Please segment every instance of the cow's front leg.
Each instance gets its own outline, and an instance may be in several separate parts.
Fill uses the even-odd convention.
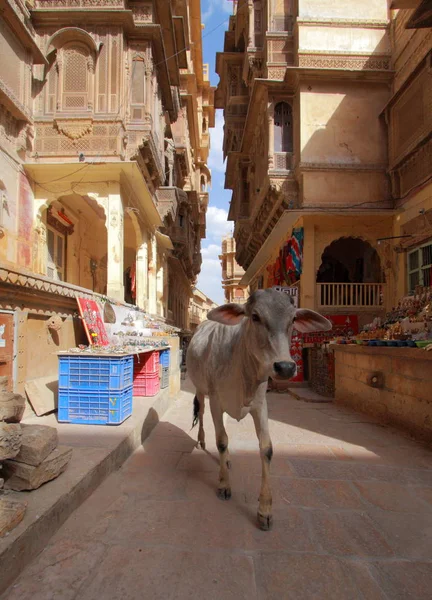
[[[262,466],[262,478],[261,489],[259,499],[259,506],[257,515],[259,527],[263,530],[267,530],[271,529],[273,520],[272,515],[272,496],[269,478],[270,472],[270,465],[273,453],[272,443],[269,434],[267,404],[265,397],[257,408],[251,411],[259,443]]]
[[[219,453],[220,461],[219,484],[217,493],[219,498],[226,500],[231,499],[231,490],[229,476],[230,461],[228,449],[228,439],[223,422],[223,413],[218,402],[212,402],[210,398],[210,406],[216,434],[216,442]]]

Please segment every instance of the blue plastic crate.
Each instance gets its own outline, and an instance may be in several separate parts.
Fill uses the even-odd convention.
[[[169,367],[170,365],[170,349],[165,349],[167,350],[161,350],[160,353],[160,363],[161,367]]]
[[[125,389],[132,385],[133,381],[133,356],[119,357],[95,357],[82,355],[78,356],[63,356],[59,355],[59,388],[75,390],[90,390],[99,391],[104,390],[108,391]]]
[[[120,391],[103,391],[71,390],[59,389],[58,398],[58,418],[59,422],[79,424],[108,425],[118,425],[125,421],[132,413],[133,389],[131,385],[127,388]]]

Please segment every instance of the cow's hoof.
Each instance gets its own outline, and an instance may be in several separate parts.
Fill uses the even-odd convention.
[[[204,452],[206,449],[206,445],[204,441],[200,442],[199,441],[199,445]]]
[[[231,488],[218,488],[217,491],[217,496],[222,500],[229,500],[231,497]]]
[[[264,516],[258,512],[257,515],[258,524],[260,529],[264,531],[268,531],[272,529],[273,523],[273,519],[272,515],[268,515]]]
[[[232,464],[230,460],[228,460],[227,462],[226,460],[226,465],[228,470],[231,470],[232,466]]]

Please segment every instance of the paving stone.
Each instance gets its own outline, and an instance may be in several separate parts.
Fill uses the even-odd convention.
[[[19,423],[24,415],[26,401],[23,396],[9,392],[0,392],[0,421],[4,421],[10,423]]]
[[[279,552],[270,552],[258,556],[255,560],[255,566],[257,577],[258,597],[262,600],[301,600],[321,599],[342,600],[358,600],[363,597],[372,600],[388,600],[371,576],[366,566],[322,555],[302,554],[298,555]]]
[[[383,557],[394,555],[391,547],[372,520],[366,515],[359,512],[343,511],[332,512],[326,511],[310,511],[310,518],[315,534],[315,538],[324,551],[335,555],[360,557],[369,556]]]
[[[385,537],[387,541],[393,549],[395,555],[401,558],[414,559],[423,559],[430,560],[432,556],[432,515],[423,513],[414,515],[403,513],[392,513],[380,511],[378,512],[369,511],[369,516]]]
[[[15,528],[23,519],[27,508],[27,502],[22,499],[20,499],[7,495],[2,495],[0,498],[0,538]]]
[[[135,548],[131,550],[116,546],[108,549],[103,561],[92,578],[80,591],[80,600],[119,600],[135,600],[139,598],[148,598],[154,600],[189,600],[197,596],[197,589],[200,597],[209,600],[256,600],[253,564],[251,557],[217,553],[201,553],[169,548]],[[224,576],[229,571],[230,577]]]
[[[0,459],[1,461],[15,457],[19,453],[22,437],[21,425],[19,424],[0,422]]]
[[[54,427],[50,427],[42,425],[38,425],[22,424],[22,441],[19,453],[13,460],[24,463],[29,465],[36,466],[40,465],[47,457],[58,445],[58,436],[57,431]]]
[[[287,504],[311,508],[350,509],[359,509],[364,508],[364,505],[350,482],[340,481],[332,481],[322,480],[318,481],[303,479],[284,479],[280,481],[279,492]]]
[[[357,482],[355,485],[364,500],[380,509],[388,511],[415,513],[432,510],[432,506],[428,506],[427,502],[423,502],[415,496],[415,488],[408,486],[404,486],[391,483],[381,482]]]
[[[381,465],[368,465],[352,463],[347,463],[343,461],[336,462],[318,461],[291,459],[290,461],[297,476],[314,479],[334,479],[356,481],[365,481],[369,480],[374,481],[383,481],[399,483],[407,483],[415,481],[415,474],[396,467]]]
[[[37,489],[43,484],[59,476],[66,468],[70,460],[72,453],[72,448],[64,446],[59,446],[37,467],[10,460],[5,461],[4,466],[3,473],[5,477],[5,488],[17,491]]]
[[[430,600],[431,596],[432,582],[432,562],[425,562],[391,561],[383,562],[373,563],[372,571],[376,580],[387,595],[392,600]]]
[[[7,600],[74,600],[87,576],[92,579],[97,565],[101,563],[106,550],[104,546],[95,542],[81,543],[68,539],[63,539],[57,543],[49,545],[42,553],[23,573],[17,581],[6,593]]]

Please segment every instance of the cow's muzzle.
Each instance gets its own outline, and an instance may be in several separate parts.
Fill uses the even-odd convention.
[[[284,362],[278,362],[274,363],[273,367],[276,374],[278,378],[285,379],[290,379],[295,375],[296,371],[296,366],[295,362],[282,361]]]

